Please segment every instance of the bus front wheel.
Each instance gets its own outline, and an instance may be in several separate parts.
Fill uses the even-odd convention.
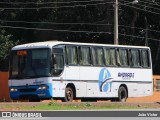
[[[72,88],[70,87],[66,87],[65,92],[65,96],[64,101],[67,102],[72,102],[74,97],[74,93]]]
[[[127,100],[127,96],[128,97],[126,88],[123,86],[121,86],[118,91],[118,97],[117,101],[121,102],[125,102]]]

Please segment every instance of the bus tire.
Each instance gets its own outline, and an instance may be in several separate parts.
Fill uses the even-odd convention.
[[[126,101],[128,96],[126,88],[124,86],[120,86],[120,87],[118,91],[118,96],[117,101],[120,102],[125,102]]]
[[[74,98],[74,92],[72,88],[68,86],[68,87],[65,88],[65,96],[64,101],[67,102],[72,102]]]

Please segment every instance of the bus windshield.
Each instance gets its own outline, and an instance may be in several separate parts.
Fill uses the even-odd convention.
[[[42,48],[44,49],[34,49],[20,50],[16,50],[12,51],[11,55],[10,68],[10,79],[18,79],[33,78],[42,77],[46,77],[50,76],[51,65],[50,64],[50,49],[46,48]]]

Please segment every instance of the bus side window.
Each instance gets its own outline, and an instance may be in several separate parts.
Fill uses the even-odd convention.
[[[119,49],[116,50],[117,61],[117,65],[120,66],[121,66],[120,53]]]
[[[142,55],[141,53],[142,57],[141,56],[142,60],[143,67],[150,67],[149,55],[148,50],[142,50]]]
[[[116,64],[115,53],[115,49],[111,48],[112,49],[106,48],[104,50],[105,64],[108,66],[115,66]]]
[[[141,66],[140,55],[140,50],[138,49],[131,49],[131,61],[132,67],[140,67]]]
[[[80,47],[79,51],[80,49],[80,59],[79,62],[80,60],[80,65],[91,65],[91,61],[90,52],[90,48],[88,47]]]
[[[105,63],[108,67],[111,63],[111,61],[110,58],[111,60],[110,53],[110,49],[104,49],[104,55],[105,59]]]
[[[97,65],[97,63],[96,56],[97,58],[96,52],[96,48],[92,48],[92,61],[93,65]]]
[[[78,59],[77,54],[78,56],[77,51],[77,47],[75,46],[66,46],[66,63],[72,65],[76,65],[78,63]]]
[[[103,49],[101,48],[97,48],[97,64],[100,65],[104,65],[104,58]]]
[[[103,49],[101,48],[100,48],[96,47],[98,48],[94,47],[92,49],[92,55],[93,65],[100,65],[100,66],[104,65],[104,58],[102,57],[104,57],[103,53]]]
[[[110,49],[110,55],[111,65],[116,66],[116,56],[115,49]]]
[[[129,65],[128,56],[128,50],[126,49],[119,49],[119,57],[120,65],[123,66],[128,66]]]

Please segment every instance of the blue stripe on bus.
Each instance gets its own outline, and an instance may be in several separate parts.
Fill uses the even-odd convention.
[[[70,79],[66,79],[60,80],[56,79],[52,79],[52,81],[68,81],[81,82],[98,82],[98,80],[78,80],[72,79],[74,80]],[[149,83],[152,83],[152,81],[136,81],[124,80],[125,81],[119,80],[112,80],[112,82],[121,82],[125,83],[123,82],[130,83],[147,83],[145,84]]]

